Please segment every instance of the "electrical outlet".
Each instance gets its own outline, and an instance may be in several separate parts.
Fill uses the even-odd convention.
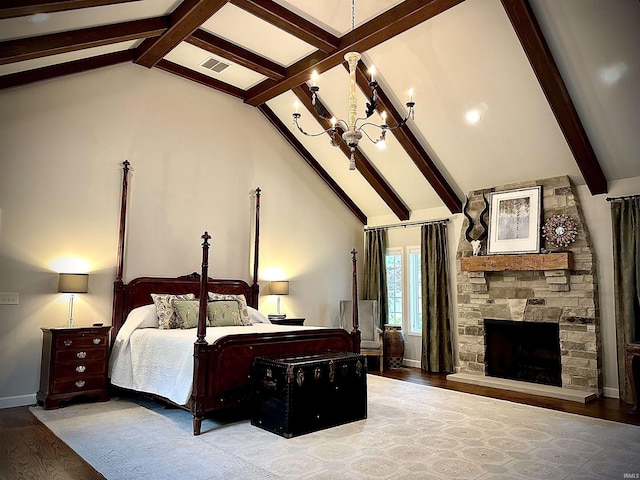
[[[0,292],[0,305],[18,305],[19,301],[19,293],[17,292]]]

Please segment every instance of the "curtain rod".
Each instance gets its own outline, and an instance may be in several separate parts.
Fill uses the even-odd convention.
[[[372,227],[365,227],[364,230],[365,231],[384,229],[390,229],[404,227],[420,226],[425,225],[439,223],[448,223],[450,219],[446,218],[444,219],[435,220],[429,221],[419,221],[403,223],[395,224],[383,225]]]
[[[618,200],[631,199],[640,197],[640,194],[635,194],[633,195],[628,195],[616,197],[608,197],[607,196],[606,201],[613,201]]]

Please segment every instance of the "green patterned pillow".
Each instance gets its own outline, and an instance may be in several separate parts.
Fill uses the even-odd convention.
[[[173,302],[177,315],[177,323],[181,329],[185,329],[196,328],[198,324],[199,300],[190,300],[188,301],[177,301]]]
[[[227,301],[236,301],[238,305],[241,325],[252,325],[249,317],[249,313],[245,297],[244,295],[220,294],[212,292],[208,292],[208,297],[209,301],[218,301],[222,300]]]
[[[240,316],[240,309],[237,301],[233,300],[220,300],[209,302],[207,306],[207,313],[208,325],[213,327],[226,326],[243,326]]]
[[[166,294],[156,294],[152,293],[151,296],[156,307],[156,311],[158,318],[159,328],[164,329],[179,328],[177,317],[173,303],[176,301],[191,300],[195,299],[195,295],[191,293],[189,294],[178,295]]]

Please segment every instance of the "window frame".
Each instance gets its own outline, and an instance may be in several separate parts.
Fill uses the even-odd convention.
[[[421,313],[421,284],[414,286],[412,280],[412,273],[417,273],[418,279],[421,280],[421,246],[401,246],[399,247],[388,247],[385,252],[385,267],[387,256],[393,255],[400,255],[400,267],[402,271],[401,280],[401,294],[402,320],[400,324],[394,322],[394,325],[401,325],[403,331],[405,335],[422,336],[421,318],[421,314],[419,320],[420,329],[413,331],[412,326],[417,322],[412,322],[412,318],[416,307],[418,308],[418,312]],[[417,253],[420,257],[418,264],[418,272],[412,272],[411,263],[411,256]],[[388,297],[388,317],[391,318],[392,298]],[[414,294],[418,298],[412,298],[412,289]],[[389,275],[387,275],[387,282],[389,285]],[[390,291],[387,284],[387,292]]]

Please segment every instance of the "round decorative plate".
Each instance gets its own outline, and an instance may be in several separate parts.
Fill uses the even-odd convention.
[[[577,229],[575,221],[566,215],[562,214],[557,214],[550,217],[545,223],[543,227],[543,235],[546,240],[553,245],[559,247],[566,247],[575,241],[577,234]]]

